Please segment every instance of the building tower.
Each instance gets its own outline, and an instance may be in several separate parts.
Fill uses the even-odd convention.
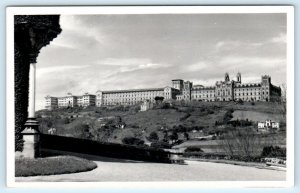
[[[241,83],[241,73],[239,71],[237,74],[237,82],[240,83]]]
[[[176,80],[172,80],[172,87],[180,91],[181,92],[183,88],[183,85],[184,81],[180,79],[174,79]]]
[[[262,75],[261,88],[261,100],[269,102],[267,101],[270,101],[270,93],[271,81],[271,77],[266,75],[264,75],[263,77]]]
[[[193,83],[189,81],[185,81],[183,84],[183,90],[182,92],[184,100],[191,100],[191,92],[193,85]]]
[[[229,74],[227,73],[225,73],[225,82],[229,82],[230,81]]]

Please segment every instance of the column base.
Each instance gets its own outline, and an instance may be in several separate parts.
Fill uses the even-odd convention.
[[[21,134],[23,137],[24,142],[22,154],[24,158],[34,158],[39,157],[40,153],[40,146],[39,142],[40,138],[40,133],[38,129],[39,125],[35,118],[28,118],[28,119],[25,124],[25,128],[21,133]]]

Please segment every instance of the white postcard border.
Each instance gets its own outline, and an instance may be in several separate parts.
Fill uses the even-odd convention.
[[[7,160],[7,168],[6,172],[7,176],[7,187],[37,187],[41,188],[52,187],[76,188],[74,187],[93,188],[99,187],[106,188],[152,188],[161,188],[165,189],[174,188],[182,188],[186,187],[193,188],[230,188],[253,187],[292,187],[294,184],[294,95],[294,6],[75,6],[71,7],[57,6],[50,6],[46,7],[7,7],[6,14],[6,45],[7,57],[6,74],[7,78],[6,87],[6,106]],[[29,15],[66,14],[64,15],[79,14],[85,15],[88,14],[192,14],[195,13],[201,14],[234,13],[287,13],[287,106],[287,166],[286,181],[208,181],[154,182],[62,182],[15,182],[14,170],[15,166],[14,139],[14,48],[14,19],[14,15]]]

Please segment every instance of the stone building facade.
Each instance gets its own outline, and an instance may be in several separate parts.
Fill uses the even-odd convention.
[[[96,102],[96,95],[91,95],[93,94],[86,93],[83,95],[79,96],[75,96],[70,93],[68,93],[67,96],[60,97],[56,97],[50,96],[49,95],[45,97],[46,101],[45,101],[46,103],[45,108],[49,110],[55,109],[55,108],[74,107],[80,107],[95,106]]]
[[[281,96],[281,91],[280,87],[274,86],[271,82],[271,77],[266,75],[261,77],[261,82],[255,83],[247,83],[243,84],[242,81],[241,73],[236,74],[236,80],[230,80],[229,74],[226,73],[223,81],[217,81],[214,86],[193,85],[193,83],[189,81],[185,81],[181,79],[176,79],[172,80],[172,85],[161,88],[138,89],[118,90],[104,91],[98,90],[95,95],[86,94],[81,96],[73,96],[57,97],[58,107],[91,106],[96,106],[129,105],[139,104],[146,100],[154,102],[156,97],[162,97],[166,100],[178,100],[189,101],[193,100],[210,102],[215,101],[240,101],[238,100],[247,101],[272,101]],[[49,107],[49,104],[54,104],[53,107],[55,106],[55,97],[48,97],[46,99],[46,107]]]
[[[48,95],[48,96],[45,97],[46,101],[45,104],[46,102],[45,108],[50,110],[58,108],[58,99],[57,97],[53,97]]]

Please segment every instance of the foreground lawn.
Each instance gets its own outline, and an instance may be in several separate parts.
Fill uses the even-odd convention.
[[[95,169],[97,166],[94,162],[84,159],[72,156],[58,156],[54,157],[40,158],[35,159],[21,158],[15,160],[15,177],[26,176],[48,175],[61,174],[74,173],[78,172],[89,171]]]

